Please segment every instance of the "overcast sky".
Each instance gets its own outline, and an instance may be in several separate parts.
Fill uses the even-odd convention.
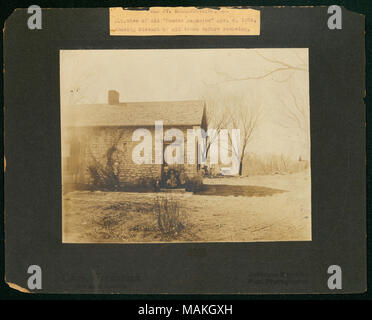
[[[309,128],[305,128],[306,134],[297,128],[295,122],[286,116],[300,109],[305,112],[308,123],[309,100],[308,49],[289,49],[209,49],[155,50],[61,50],[60,55],[61,97],[61,109],[65,104],[106,103],[108,90],[113,89],[120,92],[120,102],[213,99],[225,101],[236,98],[260,105],[262,110],[261,121],[248,147],[249,152],[285,154],[296,158],[300,156],[304,159],[309,159],[310,149],[307,136]]]

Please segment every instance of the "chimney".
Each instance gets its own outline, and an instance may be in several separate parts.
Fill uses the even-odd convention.
[[[108,93],[108,104],[111,105],[119,104],[119,92],[118,92],[115,90],[109,90]]]

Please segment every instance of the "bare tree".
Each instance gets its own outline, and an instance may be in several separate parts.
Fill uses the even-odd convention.
[[[290,99],[286,100],[279,98],[279,100],[281,103],[281,116],[277,122],[282,128],[293,130],[297,132],[303,142],[307,145],[309,144],[310,136],[309,108],[307,103],[303,99],[299,99],[293,92],[290,92]]]
[[[229,112],[230,111],[228,120],[233,129],[240,129],[240,143],[239,150],[236,150],[233,145],[231,136],[231,132],[229,130],[229,140],[232,154],[239,160],[239,175],[242,175],[244,158],[247,154],[248,150],[248,145],[252,139],[255,131],[262,117],[262,110],[260,104],[250,102],[246,99],[240,97],[236,97],[232,102],[231,108],[229,108]]]
[[[265,55],[259,51],[255,53],[263,60],[267,62],[267,67],[266,71],[258,75],[246,75],[239,77],[230,75],[226,72],[216,71],[221,77],[223,82],[235,82],[251,80],[259,80],[270,79],[276,82],[288,83],[290,86],[290,80],[295,74],[299,72],[301,73],[308,72],[308,64],[303,57],[295,51],[291,58],[287,57],[286,60],[269,57],[266,53]],[[280,119],[278,119],[278,123],[281,127],[289,129],[293,132],[296,132],[302,141],[308,145],[310,140],[309,113],[308,103],[299,99],[303,96],[296,91],[296,95],[291,91],[289,101],[284,101],[282,97],[278,97],[278,101],[280,101],[282,105]]]
[[[291,60],[298,60],[293,62],[279,60],[274,58],[271,58],[263,54],[256,50],[256,54],[260,56],[264,60],[270,63],[272,67],[271,69],[259,75],[250,75],[239,77],[233,76],[227,73],[222,71],[216,70],[216,73],[220,75],[222,79],[221,83],[222,82],[231,82],[251,80],[260,80],[269,78],[270,76],[283,74],[285,76],[278,79],[278,78],[271,77],[271,80],[278,82],[286,82],[292,77],[295,72],[308,72],[308,65],[304,60],[299,54],[295,52],[296,58]],[[213,86],[218,84],[204,83],[208,86]]]
[[[300,55],[298,51],[293,51],[292,56],[283,56],[283,58],[272,57],[259,51],[255,51],[262,61],[264,68],[259,74],[247,74],[236,75],[232,74],[228,71],[224,71],[221,66],[216,66],[216,73],[220,75],[220,80],[216,83],[204,83],[208,88],[214,88],[228,82],[234,83],[244,81],[269,79],[276,82],[285,83],[284,85],[289,85],[297,80],[298,76],[303,77],[308,71],[308,64],[304,56]],[[227,117],[225,123],[230,123],[232,127],[240,129],[240,135],[241,139],[240,150],[233,150],[229,147],[231,152],[238,158],[240,163],[239,170],[241,176],[243,169],[243,161],[247,152],[247,146],[251,140],[254,132],[258,125],[262,114],[259,104],[249,103],[237,100],[243,100],[239,98],[232,102],[229,111],[229,117]],[[290,128],[292,132],[296,132],[309,144],[309,112],[308,103],[299,100],[300,95],[296,92],[297,96],[290,94],[291,100],[285,102],[281,94],[278,98],[278,102],[283,104],[278,121],[280,126],[284,128]],[[283,167],[287,167],[287,160],[282,158]],[[229,137],[230,143],[231,145],[231,137]]]
[[[61,93],[65,100],[64,103],[70,105],[92,103],[92,88],[95,83],[94,79],[100,71],[95,71],[91,69],[87,69],[82,72],[81,65],[82,58],[81,53],[75,55],[74,59],[69,60],[64,65],[63,71],[65,74],[66,81],[66,85],[62,86],[62,91]],[[77,72],[78,69],[81,72]]]
[[[72,81],[70,85],[66,89],[66,95],[68,98],[68,104],[71,105],[86,103],[92,103],[92,100],[87,96],[86,92],[91,84],[92,79],[93,75],[94,74],[91,73],[87,74],[81,75]]]
[[[207,98],[206,101],[206,115],[207,119],[208,129],[214,129],[210,134],[205,141],[206,141],[205,152],[205,156],[207,159],[210,149],[211,145],[218,139],[221,129],[225,128],[227,124],[228,114],[223,99]]]

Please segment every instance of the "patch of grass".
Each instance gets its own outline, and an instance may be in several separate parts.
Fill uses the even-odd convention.
[[[80,227],[84,232],[85,236],[94,242],[132,242],[177,241],[194,239],[196,236],[193,232],[193,228],[189,221],[188,217],[181,209],[180,200],[174,197],[168,199],[168,196],[158,195],[157,197],[145,199],[141,198],[141,201],[92,202],[79,200],[75,203],[76,213],[87,212],[84,219],[79,214],[73,215],[80,221]]]

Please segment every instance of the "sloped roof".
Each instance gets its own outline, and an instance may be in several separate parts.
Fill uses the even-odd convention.
[[[159,120],[163,121],[163,126],[176,125],[183,125],[188,126],[197,125],[201,125],[204,111],[204,101],[197,100],[193,101],[177,101],[155,102],[136,102],[120,103],[115,105],[103,104],[77,105],[67,106],[63,106],[61,112],[61,123],[63,127],[73,126],[77,127],[108,126],[153,126],[155,121]]]

